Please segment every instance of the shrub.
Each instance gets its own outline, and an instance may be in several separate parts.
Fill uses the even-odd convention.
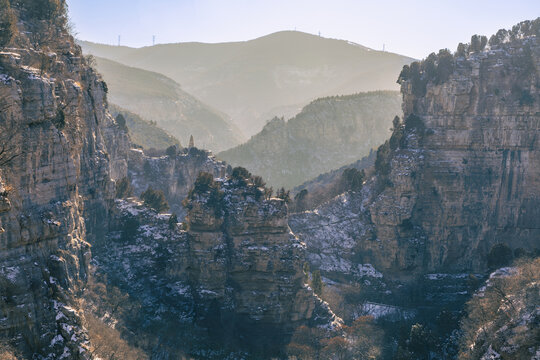
[[[439,51],[438,56],[437,68],[436,73],[436,83],[439,84],[443,83],[447,81],[454,70],[454,59],[452,55],[449,50],[445,49]]]
[[[133,192],[133,190],[130,181],[127,177],[124,177],[116,183],[116,198],[123,199],[121,198],[126,198],[132,196]]]
[[[290,191],[285,189],[283,186],[281,189],[279,189],[276,195],[276,197],[281,199],[285,201],[287,203],[289,203],[291,199],[290,196]]]
[[[201,194],[208,191],[214,189],[218,187],[218,185],[214,180],[214,179],[213,175],[207,172],[200,172],[194,184],[194,186],[192,192],[197,194]]]
[[[261,176],[252,176],[252,182],[255,187],[260,188],[260,187],[264,188],[266,184]]]
[[[465,57],[467,56],[469,52],[469,48],[468,44],[460,43],[459,42],[455,55],[457,57]]]
[[[364,170],[359,170],[355,168],[348,168],[343,171],[341,178],[342,187],[344,191],[359,191],[362,189],[365,178],[365,174]]]
[[[175,230],[177,226],[178,222],[178,220],[177,215],[173,213],[169,218],[168,223],[170,231],[171,230]]]
[[[219,216],[222,214],[222,202],[224,194],[220,189],[220,184],[214,180],[214,178],[212,174],[205,172],[200,172],[194,184],[193,189],[189,193],[187,198],[183,201],[183,205],[189,209],[190,207],[189,200],[194,198],[195,194],[204,194],[210,192],[206,204],[212,208],[213,208],[216,215]]]
[[[62,109],[58,109],[57,113],[55,117],[52,121],[55,127],[59,130],[60,130],[64,129],[66,124],[64,111]]]
[[[124,219],[121,232],[121,236],[122,240],[132,240],[136,236],[138,229],[140,225],[139,221],[135,218],[131,217],[128,217]]]
[[[389,145],[391,150],[396,150],[401,144],[401,140],[403,136],[404,131],[404,127],[402,123],[400,118],[397,116],[394,117],[393,122],[392,134],[389,141]]]
[[[115,118],[116,123],[120,129],[121,129],[127,132],[128,130],[125,117],[120,113]]]
[[[164,194],[162,190],[154,190],[149,187],[146,191],[141,194],[141,198],[145,205],[153,209],[157,212],[162,212],[170,208],[169,207]]]
[[[304,211],[308,206],[308,202],[307,197],[308,199],[308,190],[306,189],[302,189],[301,191],[297,193],[294,197],[295,204],[294,205],[295,211],[299,212],[300,211]]]
[[[401,84],[405,81],[409,80],[410,76],[410,66],[408,65],[404,65],[400,74],[398,77],[397,83],[400,84]]]
[[[512,249],[503,243],[498,243],[491,248],[487,259],[489,268],[494,269],[506,266],[510,264],[513,258],[513,254]]]
[[[312,274],[312,280],[311,284],[312,288],[315,293],[316,294],[320,296],[322,294],[323,288],[323,284],[321,274],[319,270],[315,270]]]
[[[246,169],[242,167],[234,167],[232,171],[231,178],[235,180],[245,180],[250,178],[251,177],[251,173]]]
[[[470,50],[474,52],[479,52],[485,49],[486,44],[487,46],[488,41],[487,36],[473,35],[471,38],[470,46]]]
[[[387,141],[379,147],[377,151],[377,154],[375,162],[375,169],[378,174],[382,176],[387,176],[390,172],[390,150],[389,142]]]
[[[172,158],[176,157],[177,153],[177,149],[175,145],[170,145],[166,150],[166,155]]]

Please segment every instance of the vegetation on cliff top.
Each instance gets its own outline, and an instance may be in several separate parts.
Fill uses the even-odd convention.
[[[414,95],[418,97],[425,95],[427,85],[430,81],[436,84],[441,84],[448,80],[454,69],[456,60],[484,51],[488,44],[491,49],[495,49],[503,44],[532,36],[540,37],[540,18],[531,21],[527,20],[513,26],[511,30],[501,29],[487,40],[487,36],[473,35],[469,44],[460,43],[453,55],[448,49],[441,49],[438,54],[432,53],[424,60],[415,62],[404,66],[398,78],[397,82],[401,84],[407,80],[410,84]],[[522,61],[525,66],[525,72],[534,70],[534,64],[531,60],[530,48],[525,47]]]

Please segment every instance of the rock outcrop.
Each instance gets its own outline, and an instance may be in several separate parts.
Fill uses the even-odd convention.
[[[429,79],[427,70],[402,81],[404,124],[400,125],[386,145],[380,148],[376,164],[378,175],[366,183],[361,193],[344,195],[312,212],[295,215],[291,221],[291,227],[307,244],[310,255],[322,268],[334,266],[333,256],[338,256],[346,265],[340,272],[368,263],[383,273],[409,277],[430,272],[486,271],[488,253],[494,244],[504,243],[513,248],[537,248],[540,231],[538,224],[540,201],[540,94],[538,90],[540,55],[539,36],[519,35],[515,39],[463,56],[448,54],[450,70],[444,80]]]
[[[89,240],[98,233],[114,196],[114,183],[111,178],[125,176],[127,169],[127,136],[116,125],[107,111],[105,86],[99,76],[86,63],[79,48],[65,31],[62,25],[33,18],[29,10],[13,9],[18,22],[18,35],[12,40],[10,48],[2,48],[0,54],[0,145],[3,150],[0,160],[0,336],[6,338],[26,356],[41,358],[89,358],[88,341],[77,300],[86,281],[90,252]]]
[[[173,154],[158,156],[149,156],[142,150],[133,148],[129,150],[128,161],[128,174],[134,189],[134,195],[138,196],[149,187],[163,191],[169,204],[171,212],[174,213],[181,219],[185,216],[185,209],[182,205],[182,201],[186,198],[200,172],[206,172],[211,174],[215,177],[224,178],[230,169],[225,163],[217,160],[210,151],[200,149],[194,148],[182,148],[178,150]]]
[[[93,248],[97,272],[107,275],[109,280],[128,293],[132,300],[145,305],[141,310],[139,330],[145,332],[144,337],[156,337],[169,354],[181,351],[197,356],[210,357],[205,351],[214,350],[214,356],[240,350],[258,353],[265,357],[279,353],[297,326],[304,325],[339,327],[339,322],[325,303],[318,299],[304,282],[303,266],[305,246],[291,233],[287,223],[287,206],[282,199],[265,199],[262,189],[234,180],[217,179],[214,190],[192,193],[188,205],[189,210],[184,227],[187,231],[180,230],[180,224],[170,224],[168,215],[156,214],[132,199],[117,201],[116,223],[118,231],[111,234],[111,240]]]

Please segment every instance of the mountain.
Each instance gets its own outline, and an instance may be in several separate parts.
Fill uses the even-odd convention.
[[[238,144],[244,139],[240,132],[224,114],[211,108],[186,92],[174,81],[160,74],[124,65],[107,59],[96,57],[96,67],[107,83],[109,100],[114,104],[140,115],[144,119],[153,121],[179,139],[182,143],[187,144],[191,135],[193,135],[198,145],[215,151],[223,150]]]
[[[154,123],[145,120],[136,114],[112,104],[110,104],[109,108],[111,115],[116,118],[120,114],[125,118],[126,125],[129,130],[129,136],[132,143],[147,149],[165,149],[170,146],[175,145],[179,148],[181,146],[180,142],[175,138],[164,130],[159,127]]]
[[[85,52],[136,67],[161,73],[175,80],[188,92],[210,105],[230,115],[237,126],[249,137],[261,130],[267,120],[273,116],[293,116],[297,109],[320,97],[376,90],[397,90],[396,78],[404,65],[414,60],[397,54],[373,50],[344,40],[329,39],[295,31],[282,31],[249,41],[211,44],[197,43],[166,44],[140,48],[117,47],[80,41]]]
[[[401,101],[399,93],[390,91],[379,91],[343,96],[337,96],[318,99],[312,102],[293,118],[287,121],[281,118],[275,118],[268,122],[261,132],[254,136],[246,143],[232,149],[221,152],[217,156],[235,166],[242,166],[254,173],[259,174],[273,187],[283,187],[291,188],[318,175],[353,162],[369,154],[370,150],[377,147],[389,136],[393,118],[401,114]]]

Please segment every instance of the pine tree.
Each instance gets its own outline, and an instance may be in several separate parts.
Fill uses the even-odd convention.
[[[314,293],[320,296],[322,294],[323,286],[321,275],[319,270],[315,270],[312,275],[312,286]]]
[[[140,198],[143,200],[145,205],[153,209],[157,212],[162,212],[168,209],[169,207],[164,194],[162,190],[154,190],[149,187],[146,191],[142,193]]]
[[[178,220],[177,215],[173,213],[170,217],[168,221],[169,229],[172,230],[176,229],[177,223],[178,225]]]

